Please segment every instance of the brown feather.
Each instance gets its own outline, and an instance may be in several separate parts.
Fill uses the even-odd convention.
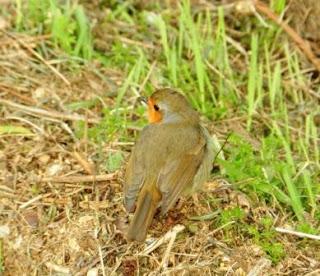
[[[161,210],[162,214],[166,213],[183,193],[186,188],[191,186],[193,182],[194,177],[201,163],[204,151],[202,147],[201,151],[196,154],[188,154],[183,156],[176,160],[174,160],[175,164],[175,169],[168,171],[164,174],[161,174],[159,178],[158,184],[163,195],[161,206]],[[170,167],[169,163],[167,166]]]
[[[155,184],[152,183],[142,189],[139,195],[138,199],[137,208],[134,215],[133,219],[130,224],[127,234],[127,238],[130,242],[132,240],[141,241],[145,240],[148,228],[151,224],[156,210],[161,199],[161,195],[160,191],[156,188]]]

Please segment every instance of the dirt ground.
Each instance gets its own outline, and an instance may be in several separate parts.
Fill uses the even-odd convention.
[[[0,139],[0,232],[4,271],[4,275],[207,275],[320,275],[320,244],[283,234],[277,235],[277,242],[284,244],[286,255],[279,263],[272,263],[260,245],[240,232],[236,235],[233,227],[226,239],[226,225],[216,228],[212,220],[219,215],[213,205],[225,210],[237,206],[246,210],[245,221],[258,227],[261,216],[271,216],[274,220],[274,224],[286,226],[286,213],[265,204],[250,200],[246,195],[237,191],[223,178],[210,179],[196,199],[182,202],[181,209],[172,211],[165,218],[157,214],[150,230],[146,243],[128,243],[123,234],[128,218],[123,206],[122,179],[123,169],[107,173],[101,156],[107,156],[109,152],[120,152],[127,158],[133,143],[118,142],[116,136],[111,143],[105,142],[99,145],[91,141],[85,134],[80,139],[75,132],[80,121],[85,121],[85,129],[102,119],[102,108],[114,100],[114,93],[125,77],[122,72],[106,69],[98,63],[89,63],[70,72],[67,63],[54,59],[48,60],[39,58],[33,50],[42,43],[51,43],[46,36],[31,36],[16,34],[12,37],[0,31],[0,123],[24,128],[15,133],[2,135]],[[88,100],[98,98],[100,102],[93,108],[70,112],[65,106],[75,101]],[[50,66],[54,64],[58,72]],[[140,130],[133,129],[132,134]]]

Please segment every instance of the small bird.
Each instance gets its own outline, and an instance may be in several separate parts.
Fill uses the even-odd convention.
[[[207,179],[211,171],[213,158],[213,142],[208,132],[200,123],[199,115],[191,106],[183,95],[169,88],[164,88],[156,91],[146,100],[148,107],[148,115],[150,124],[143,129],[133,149],[126,167],[124,190],[124,202],[127,212],[135,212],[127,233],[127,240],[144,241],[157,208],[161,206],[161,214],[165,214],[175,204],[179,197],[190,195],[200,188]]]

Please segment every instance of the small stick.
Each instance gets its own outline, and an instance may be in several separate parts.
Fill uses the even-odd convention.
[[[0,88],[5,89],[5,91],[22,100],[23,101],[27,102],[27,103],[35,105],[36,103],[37,102],[33,99],[27,96],[21,94],[19,90],[19,89],[14,88],[2,83],[0,83]]]
[[[7,120],[17,120],[22,122],[31,126],[35,129],[40,133],[43,135],[47,135],[45,131],[46,130],[44,130],[40,127],[28,120],[20,117],[13,116],[9,116],[4,118]]]
[[[176,225],[169,231],[163,236],[152,243],[145,248],[139,255],[147,255],[169,240],[170,241],[172,236],[176,236],[177,234],[185,229],[185,226],[181,225],[177,224],[179,225]]]
[[[141,93],[143,90],[151,75],[157,62],[155,60],[151,65],[149,70],[145,78],[139,88],[139,95],[141,95]]]
[[[308,238],[316,240],[320,240],[320,235],[316,235],[300,232],[296,231],[283,228],[277,227],[276,226],[275,230],[280,233],[283,233],[297,236],[303,238]]]
[[[283,83],[289,85],[291,87],[296,89],[297,88],[301,89],[304,93],[309,94],[319,99],[320,99],[320,94],[319,94],[315,91],[309,88],[302,85],[299,85],[298,83],[288,80],[283,80]]]
[[[82,268],[80,268],[82,269],[73,275],[78,276],[86,275],[89,269],[93,267],[98,263],[101,261],[101,257],[99,256],[95,258],[88,264],[88,265]],[[120,247],[115,247],[110,250],[107,252],[102,252],[102,256],[103,260],[108,254],[110,254],[115,251],[118,250],[124,246],[118,246]]]
[[[45,177],[43,178],[39,177],[38,182],[45,182],[64,183],[70,183],[89,182],[99,182],[108,181],[116,179],[117,175],[117,173],[110,173],[112,174],[100,175],[91,175],[77,176],[73,176],[49,177]]]
[[[263,257],[264,258],[259,259],[255,266],[248,272],[247,276],[257,276],[265,274],[263,272],[264,270],[266,273],[266,269],[270,268],[271,264],[272,264],[271,260],[267,259]]]
[[[319,72],[320,70],[320,61],[315,55],[307,42],[302,38],[299,35],[296,31],[287,24],[280,19],[273,11],[271,11],[269,7],[260,1],[258,0],[254,0],[254,5],[255,7],[258,11],[266,16],[280,26],[296,44],[300,50],[304,53],[309,60],[315,67]]]
[[[86,172],[87,173],[90,175],[93,175],[95,171],[94,167],[90,164],[86,158],[79,152],[74,151],[73,154],[74,157]]]
[[[134,144],[134,142],[113,142],[112,141],[111,146],[133,146]]]
[[[154,49],[157,48],[153,45],[149,43],[145,43],[140,41],[133,40],[126,37],[121,36],[117,36],[109,34],[104,34],[106,38],[107,37],[113,39],[118,40],[124,43],[140,46],[144,48]]]
[[[85,113],[85,119],[86,117],[84,128],[83,140],[84,142],[84,150],[86,157],[88,153],[88,128],[89,130],[88,123],[88,110],[86,110]]]
[[[104,257],[102,253],[102,250],[100,245],[98,245],[98,249],[100,261],[102,273],[103,276],[106,276],[105,271],[104,263],[103,261]]]
[[[234,89],[234,90],[237,94],[239,97],[241,94],[241,92],[229,79],[222,73],[213,65],[211,64],[206,60],[205,61],[206,65],[215,73],[221,78],[226,81],[231,88]]]
[[[171,237],[170,239],[167,247],[163,258],[161,262],[160,269],[163,268],[167,268],[168,266],[168,261],[172,247],[177,235],[177,232],[173,232]]]
[[[19,92],[29,92],[29,89],[25,88],[26,87],[16,86],[12,87],[12,85],[1,82],[0,85],[1,86],[2,86],[7,89],[14,89],[18,91]]]
[[[67,275],[72,275],[69,273],[71,273],[70,269],[68,267],[64,267],[59,265],[57,265],[51,262],[47,262],[44,264],[48,267],[47,268],[56,272],[61,273]]]
[[[37,201],[50,195],[51,195],[50,193],[48,194],[41,195],[43,194],[41,194],[24,203],[19,206],[20,209],[23,209],[27,207],[33,203]]]
[[[20,104],[9,101],[8,100],[0,99],[0,104],[6,105],[15,108],[19,109],[25,112],[33,114],[39,116],[43,116],[47,117],[60,119],[64,120],[79,121],[84,121],[86,120],[85,116],[83,116],[76,114],[66,114],[51,110],[47,110],[34,107],[32,107]],[[92,118],[88,118],[88,122],[93,123],[98,123],[99,121],[98,119]]]
[[[33,43],[34,42],[46,40],[50,38],[52,36],[49,34],[45,34],[47,35],[30,36],[26,37],[22,37],[19,39],[29,43]],[[10,41],[6,40],[1,43],[1,47],[2,46],[12,45],[12,41]]]
[[[215,156],[213,161],[212,163],[213,165],[216,161],[219,155],[222,151],[227,143],[229,139],[232,134],[232,132],[230,132],[225,140],[223,144],[220,148]]]
[[[33,55],[39,60],[45,64],[51,71],[61,79],[69,86],[70,86],[70,82],[66,79],[64,75],[63,75],[54,67],[49,63],[39,54],[34,50],[26,43],[20,39],[9,33],[3,30],[0,30],[4,33],[11,38],[16,41],[23,47]]]

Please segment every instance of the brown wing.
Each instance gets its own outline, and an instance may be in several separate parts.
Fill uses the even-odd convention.
[[[212,168],[212,164],[214,157],[218,151],[219,149],[215,147],[213,140],[210,135],[208,131],[202,126],[200,127],[201,131],[204,138],[206,142],[204,155],[202,159],[201,164],[194,179],[193,184],[188,190],[184,191],[184,195],[189,195],[199,190],[208,178],[210,174]]]
[[[200,135],[200,139],[197,145],[190,151],[181,156],[180,156],[173,160],[168,161],[164,167],[160,172],[158,182],[158,186],[162,194],[162,199],[161,210],[162,214],[166,213],[173,205],[186,189],[192,187],[195,176],[198,170],[202,163],[205,152],[206,141]]]
[[[149,127],[143,128],[143,130],[133,149],[126,167],[125,179],[124,188],[124,201],[125,207],[127,211],[132,212],[134,208],[134,204],[138,194],[145,180],[147,168],[145,160],[145,148],[147,148],[149,142],[152,138]]]
[[[124,201],[125,207],[127,211],[132,212],[134,209],[134,205],[136,198],[141,186],[143,185],[145,175],[144,174],[142,163],[138,162],[137,161],[138,157],[133,148],[133,152],[132,152],[127,165],[126,168],[125,180],[124,189]]]

